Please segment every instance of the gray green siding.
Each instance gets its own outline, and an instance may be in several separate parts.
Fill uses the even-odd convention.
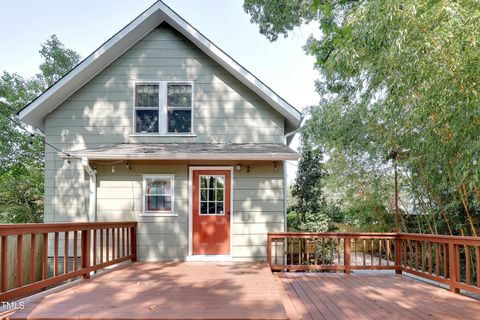
[[[162,25],[140,41],[47,116],[45,132],[47,141],[66,151],[78,150],[120,143],[210,142],[225,143],[229,142],[246,143],[284,143],[284,118],[252,91],[242,84],[185,38],[168,26]],[[97,209],[98,220],[139,220],[139,255],[142,260],[162,260],[181,259],[185,257],[188,237],[188,166],[186,162],[166,165],[158,162],[134,164],[133,171],[128,171],[123,164],[117,165],[115,174],[111,174],[111,166],[98,165],[98,198]],[[235,173],[233,255],[240,260],[264,258],[266,231],[283,231],[283,175],[280,164],[275,172],[272,163],[268,161],[249,174],[245,172]],[[133,85],[135,81],[190,80],[194,82],[194,136],[142,136],[132,133]],[[45,184],[45,222],[85,221],[88,207],[88,177],[77,159],[68,164],[59,158],[56,150],[46,147]],[[176,195],[175,206],[178,217],[141,217],[137,214],[141,211],[141,174],[174,173],[176,178],[175,191]]]

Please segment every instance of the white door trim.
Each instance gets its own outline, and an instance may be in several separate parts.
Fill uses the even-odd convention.
[[[234,215],[233,204],[234,175],[233,166],[189,166],[188,189],[188,203],[188,218],[189,216],[188,225],[188,255],[186,258],[187,261],[232,261],[233,239],[233,219]],[[231,180],[230,187],[230,234],[230,255],[193,255],[193,208],[193,170],[226,170],[230,171]]]

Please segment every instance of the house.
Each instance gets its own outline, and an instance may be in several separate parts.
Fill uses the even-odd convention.
[[[137,248],[138,259],[145,261],[180,260],[227,260],[242,261],[265,260],[267,232],[286,231],[285,161],[298,159],[298,154],[289,148],[288,143],[301,121],[301,113],[284,100],[159,0],[116,34],[19,113],[20,120],[43,131],[47,144],[45,148],[45,222],[118,221],[138,221]]]

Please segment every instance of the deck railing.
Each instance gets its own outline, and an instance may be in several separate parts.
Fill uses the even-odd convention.
[[[352,270],[395,270],[397,274],[404,272],[447,285],[454,292],[459,292],[460,289],[480,295],[480,237],[444,236],[417,234],[395,233],[286,233],[269,233],[267,241],[267,258],[272,270],[278,271],[285,270],[293,271],[304,270],[324,270],[341,271],[348,273]]]
[[[6,301],[33,293],[44,288],[78,277],[89,278],[91,272],[128,260],[136,261],[136,222],[96,222],[94,223],[65,223],[43,224],[6,224],[0,225],[1,246],[0,251],[0,301]],[[16,280],[14,286],[7,286],[7,272],[13,258],[16,264]],[[16,249],[13,255],[9,254],[9,244],[12,244],[16,241]],[[26,240],[30,242],[30,250],[26,254],[23,244]],[[25,269],[29,270],[29,277],[24,277]],[[37,252],[40,248],[43,252]],[[41,263],[41,267],[36,264]]]

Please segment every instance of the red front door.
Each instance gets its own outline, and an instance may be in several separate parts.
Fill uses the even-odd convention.
[[[228,170],[194,170],[193,173],[193,236],[193,255],[230,255],[230,226],[231,198],[231,172]]]

